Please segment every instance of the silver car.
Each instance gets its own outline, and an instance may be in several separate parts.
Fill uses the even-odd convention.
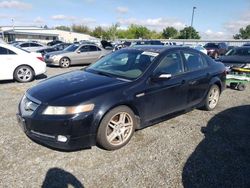
[[[49,65],[58,65],[63,68],[67,68],[71,65],[80,64],[90,64],[103,57],[107,54],[111,52],[109,51],[104,49],[97,46],[98,45],[90,44],[73,44],[61,51],[56,52],[48,53],[44,56],[45,58],[45,62]]]

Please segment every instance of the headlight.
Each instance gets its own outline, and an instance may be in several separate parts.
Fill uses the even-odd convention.
[[[93,104],[84,104],[86,105],[72,106],[68,107],[58,106],[48,106],[43,112],[44,115],[69,115],[76,114],[84,112],[88,112],[93,110],[95,105]]]

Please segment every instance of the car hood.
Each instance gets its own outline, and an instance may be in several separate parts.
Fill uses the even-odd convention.
[[[126,81],[117,79],[117,78],[100,75],[84,71],[85,70],[77,70],[50,78],[46,80],[41,82],[37,85],[31,88],[27,91],[28,95],[40,101],[44,104],[56,105],[60,106],[61,105],[74,105],[91,99],[97,96],[114,90],[121,87],[122,85],[127,83]]]

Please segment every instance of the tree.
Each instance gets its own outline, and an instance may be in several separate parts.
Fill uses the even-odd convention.
[[[58,26],[54,28],[56,29],[66,31],[70,31],[70,27],[64,26]]]
[[[133,24],[129,26],[127,33],[128,38],[138,39],[141,38],[150,38],[150,31],[147,27],[139,25],[137,25]]]
[[[153,30],[154,31],[150,31],[150,39],[161,39],[162,37],[162,33],[158,32]]]
[[[92,32],[91,35],[97,38],[102,38],[106,37],[106,34],[107,36],[106,30],[105,30],[100,26],[96,27],[95,28]]]
[[[119,26],[119,24],[117,23],[115,24],[111,24],[113,25],[109,27],[107,31],[108,38],[109,40],[113,40],[114,41],[117,37],[117,29]]]
[[[235,40],[236,39],[250,39],[250,25],[247,25],[246,28],[240,28],[239,33],[233,36]]]
[[[180,34],[178,38],[181,39],[199,39],[201,38],[199,34],[200,33],[196,31],[193,27],[189,26],[190,27],[185,27],[184,29],[180,30]]]
[[[167,39],[174,38],[178,35],[178,33],[177,29],[176,29],[173,27],[167,27],[164,29],[163,30],[162,34],[163,38]]]
[[[72,27],[72,31],[75,32],[87,34],[90,34],[91,33],[89,27],[84,25],[77,25],[73,24]]]

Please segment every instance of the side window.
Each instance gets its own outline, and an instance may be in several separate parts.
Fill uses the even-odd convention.
[[[16,53],[10,50],[8,50],[8,54],[11,55],[17,54]]]
[[[88,52],[89,50],[89,46],[85,45],[86,46],[82,46],[80,49],[81,52]]]
[[[179,74],[183,72],[181,56],[180,56],[179,52],[174,52],[167,54],[161,61],[159,65],[156,69],[156,72],[168,73],[174,75],[175,75]]]
[[[207,64],[202,58],[200,54],[192,52],[188,52],[184,51],[184,55],[186,66],[188,71],[193,71],[201,69],[207,66]]]
[[[8,50],[6,48],[0,47],[0,55],[7,55],[8,54]]]
[[[30,46],[33,47],[41,47],[41,45],[39,44],[34,43],[30,43]]]
[[[16,53],[8,49],[1,47],[0,48],[0,55],[12,55],[16,54]]]
[[[97,47],[95,46],[90,45],[89,47],[89,51],[97,51]]]
[[[30,46],[29,43],[24,43],[19,46],[21,47],[29,47]]]

